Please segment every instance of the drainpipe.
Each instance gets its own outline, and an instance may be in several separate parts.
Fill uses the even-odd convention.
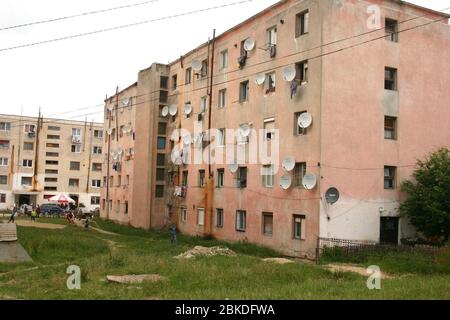
[[[93,145],[92,147],[93,139],[93,123],[91,120],[90,129],[89,148],[88,170],[87,175],[86,189],[86,193],[89,194],[89,187],[90,175],[92,163],[92,159]],[[85,133],[86,135],[86,131],[85,129]]]
[[[37,183],[38,171],[39,151],[39,138],[42,121],[41,116],[41,108],[39,108],[39,114],[37,122],[36,135],[36,145],[34,163],[34,172],[32,186],[32,191],[37,191]]]

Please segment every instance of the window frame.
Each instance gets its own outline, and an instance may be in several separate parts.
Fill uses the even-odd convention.
[[[215,227],[219,229],[225,228],[224,227],[224,209],[220,208],[216,208],[215,221]],[[220,220],[219,218],[220,216]]]
[[[235,230],[238,232],[246,232],[246,216],[247,212],[244,210],[238,210],[236,211],[235,220]],[[240,218],[239,218],[242,214],[243,218],[242,221],[240,221]],[[242,225],[238,225],[240,224],[240,222],[242,222]]]
[[[295,28],[295,36],[296,38],[309,34],[310,14],[309,9],[306,9],[296,15]]]
[[[274,233],[273,231],[274,227],[274,223],[273,214],[272,212],[263,212],[262,215],[262,233],[263,235],[268,237],[272,237]],[[271,229],[269,233],[266,229],[266,218],[270,218],[271,220]]]

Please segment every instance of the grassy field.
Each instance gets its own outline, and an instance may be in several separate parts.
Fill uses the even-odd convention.
[[[0,264],[0,299],[281,299],[450,299],[450,267],[448,263],[438,267],[420,265],[416,268],[409,263],[399,262],[393,256],[386,259],[358,262],[363,267],[377,263],[383,271],[391,273],[394,278],[382,281],[382,290],[368,290],[366,286],[367,277],[349,272],[332,272],[322,266],[300,261],[292,264],[280,265],[262,261],[261,258],[279,256],[272,250],[248,244],[233,244],[184,236],[180,236],[177,246],[170,244],[168,233],[162,232],[148,232],[97,220],[97,227],[118,234],[114,235],[105,234],[92,230],[87,231],[75,226],[69,226],[61,230],[53,230],[19,227],[19,240],[35,262],[24,264]],[[173,257],[192,248],[197,245],[209,246],[224,245],[238,253],[236,257],[221,256],[209,257],[198,257],[192,260],[178,260]],[[105,275],[124,275],[128,274],[157,274],[167,277],[166,281],[153,283],[147,282],[132,285],[108,283]],[[66,286],[66,268],[70,265],[79,265],[82,271],[81,290],[68,290]],[[39,219],[43,222],[64,223],[64,221],[55,219]]]

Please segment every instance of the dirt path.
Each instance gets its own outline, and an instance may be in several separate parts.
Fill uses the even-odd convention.
[[[350,272],[359,274],[363,276],[368,277],[370,274],[367,273],[367,269],[363,267],[353,265],[343,264],[331,264],[323,266],[333,272]],[[391,279],[394,277],[392,276],[382,272],[381,275],[382,279]]]
[[[55,224],[47,223],[34,222],[26,220],[16,220],[16,225],[24,227],[31,227],[45,229],[63,229],[67,227],[64,225]]]
[[[106,231],[98,228],[94,227],[91,226],[90,229],[94,230],[100,233],[107,235],[119,236],[119,234],[111,232]],[[79,226],[84,228],[84,222],[80,220],[75,220],[75,225]]]

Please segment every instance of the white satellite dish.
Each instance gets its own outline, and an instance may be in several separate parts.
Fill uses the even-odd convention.
[[[311,173],[307,173],[303,178],[303,185],[305,189],[310,190],[314,189],[316,187],[317,183],[317,178],[315,174]]]
[[[262,73],[261,73],[257,75],[256,74],[255,82],[257,85],[261,85],[264,84],[266,77],[266,75]]]
[[[292,177],[289,175],[285,175],[280,178],[280,186],[285,190],[286,190],[290,188],[292,184]]]
[[[283,160],[282,165],[283,169],[289,172],[293,170],[295,167],[295,159],[293,157],[289,156]]]
[[[288,66],[283,69],[283,78],[284,80],[289,82],[294,80],[296,76],[296,69],[292,66]]]
[[[185,115],[190,115],[192,112],[193,108],[191,104],[187,104],[185,105],[185,109],[184,111]]]
[[[239,129],[239,132],[242,137],[248,137],[250,135],[251,131],[249,124],[242,124]]]
[[[124,106],[128,106],[130,103],[130,98],[126,98],[122,100],[122,105]]]
[[[298,121],[298,126],[304,129],[305,129],[311,126],[313,119],[312,120],[312,115],[309,113],[303,113],[299,116]]]
[[[164,106],[162,109],[161,113],[162,117],[167,117],[167,116],[169,113],[169,108],[168,106]]]
[[[118,150],[118,155],[122,155],[123,154],[123,150],[120,146]]]
[[[182,139],[184,144],[186,145],[190,145],[192,141],[192,138],[190,134],[185,134],[187,135],[184,135]]]
[[[228,165],[228,167],[230,171],[230,172],[235,173],[236,173],[239,167],[238,164],[234,163],[232,163]]]
[[[178,109],[177,105],[171,105],[169,108],[169,113],[171,116],[175,116],[177,113]]]
[[[197,72],[201,70],[202,68],[202,63],[198,60],[193,60],[191,64],[193,70]]]
[[[113,111],[114,107],[115,106],[111,105],[106,108],[110,111]]]
[[[110,129],[108,129],[107,133],[108,131],[108,135],[111,135],[113,130],[111,127]]]
[[[247,38],[244,43],[244,49],[247,51],[252,51],[254,49],[255,45],[255,40],[252,38]]]

